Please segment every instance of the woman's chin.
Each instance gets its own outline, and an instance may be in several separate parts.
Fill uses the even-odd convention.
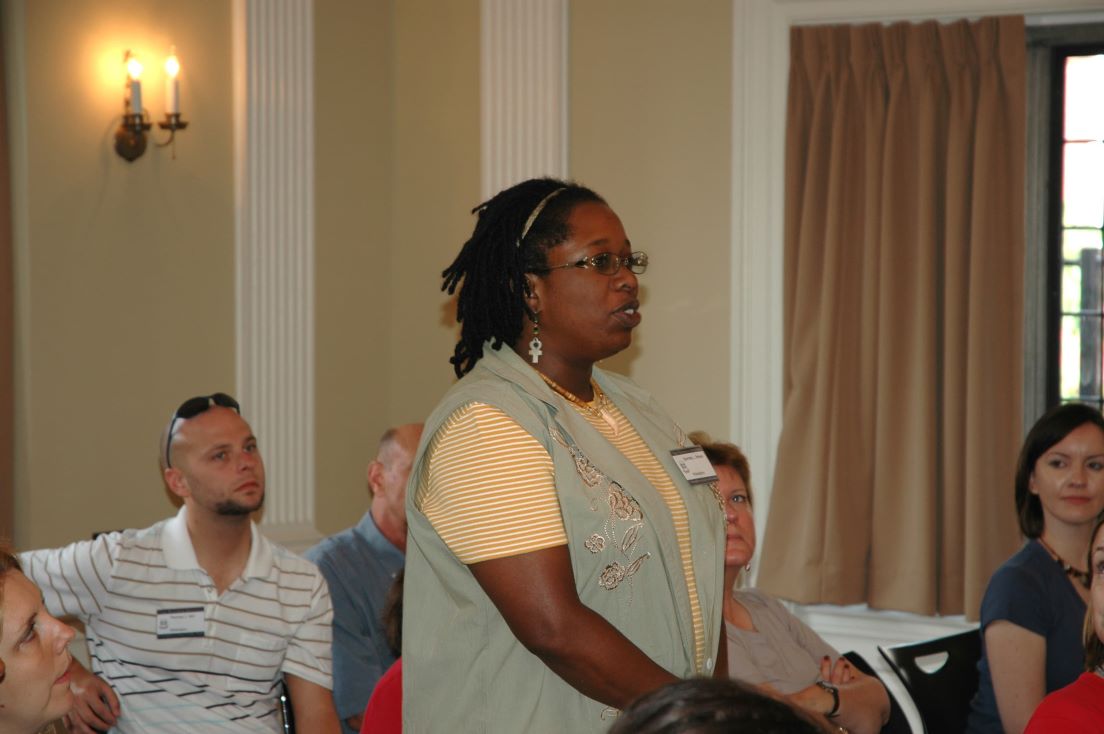
[[[741,572],[745,570],[745,566],[750,562],[750,558],[742,556],[730,556],[725,559],[726,571],[736,570],[734,571]]]

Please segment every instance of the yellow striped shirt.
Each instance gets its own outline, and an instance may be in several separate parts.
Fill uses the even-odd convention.
[[[474,401],[457,409],[435,434],[428,449],[428,463],[414,501],[455,556],[466,564],[527,553],[568,543],[560,512],[552,460],[542,444],[498,408]],[[662,465],[625,416],[612,403],[608,404],[614,427],[601,418],[572,406],[646,477],[666,503],[672,515],[690,600],[698,668],[704,658],[704,630],[693,565],[688,513],[679,492]]]

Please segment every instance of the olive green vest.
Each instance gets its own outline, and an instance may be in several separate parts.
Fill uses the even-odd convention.
[[[672,478],[685,503],[690,521],[692,553],[705,635],[705,660],[696,664],[690,602],[674,526],[666,503],[641,473],[509,348],[496,351],[487,346],[477,366],[448,392],[426,423],[408,486],[407,509],[409,527],[404,598],[403,667],[403,731],[484,733],[605,732],[616,712],[575,690],[518,642],[466,566],[453,555],[414,503],[426,462],[426,448],[439,427],[457,408],[476,401],[500,408],[543,445],[552,457],[557,490],[578,594],[582,602],[602,616],[660,666],[681,677],[711,673],[718,648],[722,600],[724,516],[710,487],[687,484],[672,460],[669,451],[687,443],[680,429],[649,395],[627,379],[595,369],[594,378],[627,418]]]

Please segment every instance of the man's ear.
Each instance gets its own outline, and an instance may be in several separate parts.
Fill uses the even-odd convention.
[[[185,477],[179,468],[173,467],[164,470],[163,474],[165,483],[171,493],[182,499],[190,497],[190,488]]]
[[[382,476],[384,469],[383,465],[379,460],[374,460],[368,465],[367,472],[367,486],[373,498],[377,495],[382,484]]]

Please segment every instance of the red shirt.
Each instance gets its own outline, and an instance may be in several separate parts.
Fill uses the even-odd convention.
[[[377,683],[365,709],[360,734],[402,734],[402,661],[400,657],[384,674]]]
[[[1104,731],[1104,678],[1094,673],[1083,673],[1071,684],[1048,695],[1035,711],[1025,730],[1025,734],[1095,734]]]

